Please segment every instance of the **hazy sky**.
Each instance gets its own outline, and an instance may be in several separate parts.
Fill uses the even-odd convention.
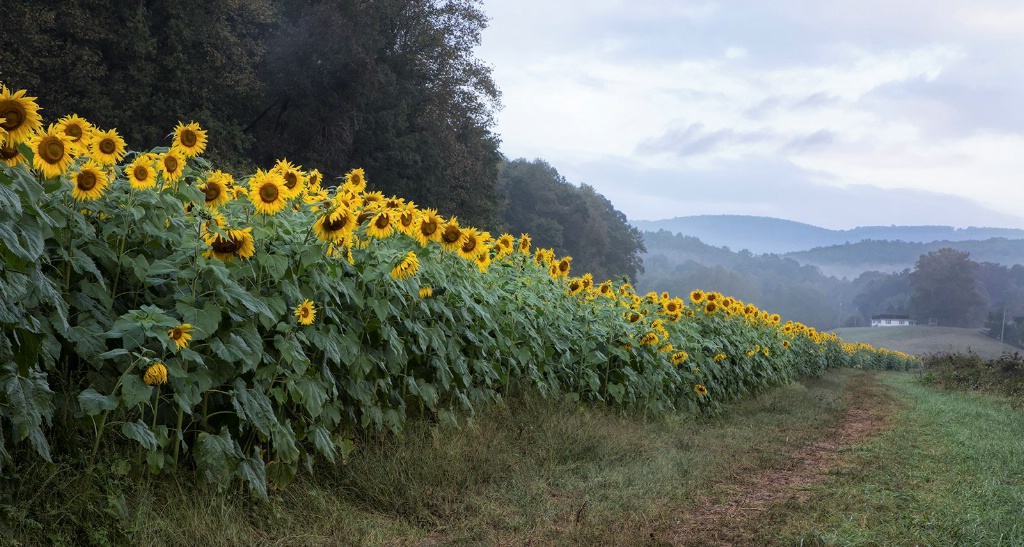
[[[571,182],[592,184],[631,219],[656,219],[695,214],[746,214],[772,216],[838,229],[861,225],[924,224],[1024,227],[1024,3],[1017,0],[741,0],[722,2],[675,0],[484,0],[484,9],[491,19],[477,55],[492,66],[504,107],[497,117],[503,152],[511,158],[544,158]]]

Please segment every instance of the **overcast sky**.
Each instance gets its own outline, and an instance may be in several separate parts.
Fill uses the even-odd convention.
[[[544,158],[572,183],[593,185],[631,219],[657,219],[696,214],[743,214],[773,216],[833,228],[892,224],[1024,227],[1024,2],[1011,0],[741,0],[719,2],[676,0],[484,0],[484,9],[491,20],[476,55],[491,65],[503,97],[497,127],[506,157]]]

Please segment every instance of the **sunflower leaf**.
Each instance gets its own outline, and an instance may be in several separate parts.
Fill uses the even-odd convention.
[[[147,424],[137,419],[135,422],[125,422],[122,427],[122,433],[128,438],[137,441],[145,449],[149,451],[157,450],[158,446],[156,437]]]

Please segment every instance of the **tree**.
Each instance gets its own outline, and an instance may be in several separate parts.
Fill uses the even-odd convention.
[[[642,233],[628,223],[626,217],[592,187],[584,184],[578,187],[568,182],[550,165],[542,160],[518,159],[501,165],[499,172],[500,220],[504,230],[515,235],[529,232],[536,248],[552,248],[559,254],[573,256],[573,272],[591,272],[597,281],[625,276],[633,280],[643,271],[641,253],[645,252]]]
[[[946,248],[921,255],[909,277],[910,284],[913,290],[909,304],[911,313],[922,321],[931,318],[939,319],[939,324],[953,326],[973,326],[985,311],[986,300],[973,276],[979,264],[969,259],[969,253]]]

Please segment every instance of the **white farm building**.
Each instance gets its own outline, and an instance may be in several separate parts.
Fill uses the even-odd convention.
[[[888,314],[881,314],[871,316],[871,327],[881,327],[904,326],[916,325],[916,320],[911,320],[908,315]]]

